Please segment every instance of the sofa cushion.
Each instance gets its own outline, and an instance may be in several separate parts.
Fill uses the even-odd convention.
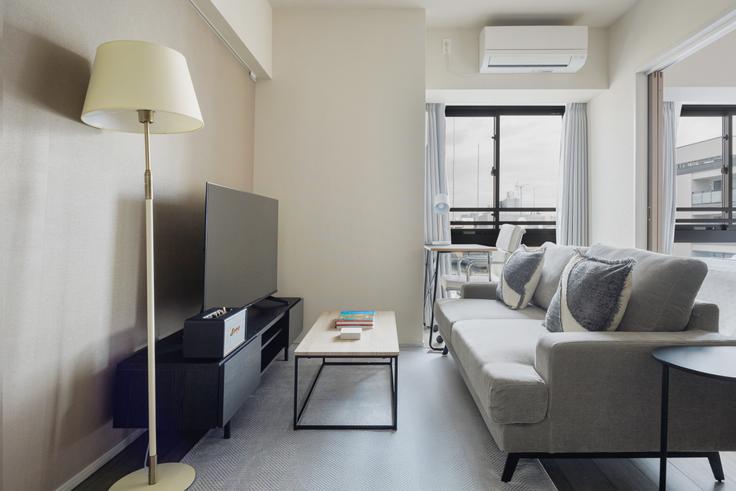
[[[620,260],[607,260],[584,256],[576,255],[564,269],[559,287],[546,314],[545,325],[549,331],[613,331],[618,327],[624,314],[632,290],[631,281],[634,259]]]
[[[546,331],[539,320],[533,319],[461,320],[454,325],[451,340],[453,351],[468,377],[471,387],[494,421],[500,424],[533,423],[542,421],[546,417],[548,395],[546,384],[534,369],[535,351],[538,338]]]
[[[503,267],[497,289],[496,296],[512,309],[524,309],[531,300],[538,283],[544,259],[544,249],[529,251],[523,245],[519,248],[507,260]]]
[[[541,322],[545,317],[545,311],[535,306],[530,306],[522,310],[512,310],[500,301],[470,298],[448,299],[437,300],[434,310],[435,318],[440,330],[441,335],[449,340],[454,323],[462,320],[483,319],[532,319]]]
[[[580,248],[573,246],[560,246],[550,242],[545,242],[542,247],[545,251],[545,256],[539,281],[531,302],[544,309],[548,309],[551,301],[558,287],[563,270],[570,260]]]
[[[683,331],[688,323],[696,296],[707,273],[707,265],[700,260],[668,256],[638,249],[623,249],[597,244],[589,248],[589,255],[609,259],[635,258],[636,262],[632,274],[632,292],[627,308],[618,330],[623,331]]]

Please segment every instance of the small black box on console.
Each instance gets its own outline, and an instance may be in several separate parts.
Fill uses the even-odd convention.
[[[182,353],[185,358],[224,358],[245,341],[246,329],[246,308],[228,308],[222,307],[208,309],[186,320],[184,324]]]

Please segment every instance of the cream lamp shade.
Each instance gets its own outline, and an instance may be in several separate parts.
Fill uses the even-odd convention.
[[[177,133],[197,130],[204,125],[186,60],[182,54],[168,47],[141,41],[120,40],[108,42],[100,45],[97,50],[81,118],[84,123],[94,127],[126,132],[141,133],[145,130],[139,119],[138,110],[154,111],[154,123],[149,126],[152,133]]]

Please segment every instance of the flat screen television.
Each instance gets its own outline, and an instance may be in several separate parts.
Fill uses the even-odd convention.
[[[214,307],[238,307],[250,305],[276,292],[277,288],[277,256],[278,200],[232,189],[208,182],[206,186],[205,221],[204,296],[203,309]]]

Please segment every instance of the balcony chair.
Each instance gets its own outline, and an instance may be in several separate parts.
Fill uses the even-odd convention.
[[[457,260],[456,272],[442,275],[442,285],[447,292],[460,292],[462,286],[468,283],[476,283],[494,281],[498,281],[498,273],[512,252],[520,246],[522,238],[526,231],[523,227],[516,225],[502,224],[495,245],[496,250],[492,254],[491,265],[486,254],[467,253]]]

